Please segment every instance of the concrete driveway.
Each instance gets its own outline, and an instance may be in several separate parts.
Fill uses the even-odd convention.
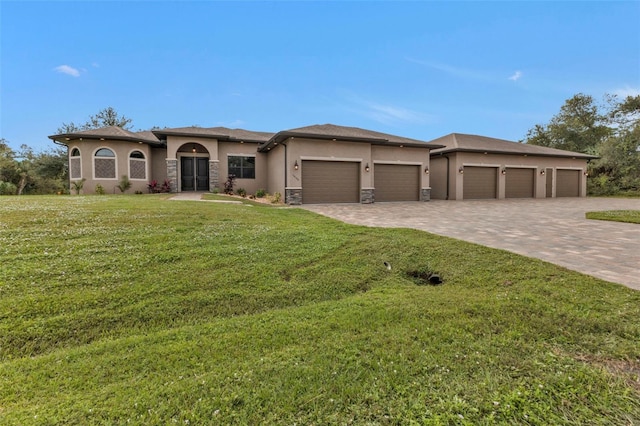
[[[609,281],[623,284],[636,290],[640,290],[640,225],[585,219],[585,213],[589,211],[618,210],[640,210],[640,199],[590,198],[557,198],[529,200],[449,201],[436,200],[424,203],[411,202],[399,203],[305,205],[304,208],[348,223],[381,227],[401,227],[412,228],[505,250],[540,259]]]

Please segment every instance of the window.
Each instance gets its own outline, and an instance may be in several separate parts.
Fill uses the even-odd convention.
[[[140,151],[132,151],[129,156],[129,178],[134,179],[146,180],[146,160],[144,154]]]
[[[94,177],[97,179],[116,179],[116,160],[115,155],[113,151],[107,148],[101,148],[96,151],[94,155]]]
[[[69,174],[71,179],[81,179],[82,175],[81,166],[81,159],[80,152],[78,148],[73,148],[70,153],[69,168]]]
[[[255,179],[255,157],[251,156],[233,156],[229,155],[228,158],[228,173],[234,175],[240,179]]]

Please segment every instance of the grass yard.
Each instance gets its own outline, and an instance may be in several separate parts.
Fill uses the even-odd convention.
[[[301,209],[251,205],[166,200],[166,195],[116,196],[0,197],[0,425],[98,424],[568,424],[640,424],[640,292],[511,253],[407,229],[379,229],[347,225]],[[414,276],[431,271],[439,272],[446,282],[440,286],[417,285]]]
[[[610,210],[612,211],[586,212],[586,218],[590,219],[612,221],[632,223],[640,224],[640,210]]]

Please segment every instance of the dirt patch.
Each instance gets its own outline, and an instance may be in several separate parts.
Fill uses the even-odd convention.
[[[411,279],[418,285],[429,285],[434,286],[443,284],[443,280],[438,273],[428,270],[413,270],[411,271],[407,271],[406,275]]]

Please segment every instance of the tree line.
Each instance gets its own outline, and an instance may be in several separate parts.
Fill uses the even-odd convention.
[[[640,195],[640,140],[640,95],[628,96],[624,99],[611,95],[605,95],[604,101],[599,104],[591,96],[580,93],[567,100],[556,115],[545,125],[535,125],[527,134],[524,142],[531,144],[584,153],[600,157],[588,164],[588,194],[593,195],[611,195],[625,193]]]
[[[4,138],[0,140],[0,195],[44,194],[69,193],[68,163],[67,148],[58,146],[42,152],[35,152],[29,147],[23,144],[18,151],[11,150],[7,142]],[[132,119],[122,116],[113,107],[108,107],[89,117],[86,122],[81,124],[69,123],[63,123],[57,130],[57,134],[64,134],[110,126],[117,126],[127,130],[132,128]]]
[[[606,95],[603,102],[599,104],[591,96],[580,93],[565,101],[558,113],[546,124],[536,124],[521,142],[594,155],[600,158],[589,163],[588,191],[590,195],[610,195],[622,193],[640,194],[640,95],[627,97],[623,99],[613,95]],[[23,144],[18,152],[12,150],[5,139],[0,139],[0,195],[69,193],[67,150],[62,146],[38,153]],[[57,130],[58,135],[108,126],[117,126],[129,130],[132,126],[132,120],[119,114],[114,108],[108,107],[91,116],[83,124],[64,123]]]

